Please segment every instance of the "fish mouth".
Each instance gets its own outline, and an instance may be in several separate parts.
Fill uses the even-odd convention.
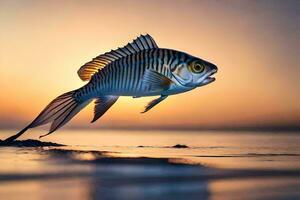
[[[203,80],[201,84],[202,86],[205,85],[209,84],[215,81],[216,79],[217,78],[211,76],[213,75],[218,71],[214,69],[214,70],[211,71],[211,74],[210,72],[204,80]]]

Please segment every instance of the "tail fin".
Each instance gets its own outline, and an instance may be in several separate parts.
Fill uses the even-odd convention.
[[[47,134],[40,136],[40,138],[50,134],[54,132],[56,130],[61,127],[74,117],[78,112],[88,104],[90,103],[92,99],[86,100],[84,101],[76,99],[76,95],[75,95],[78,90],[73,90],[75,91],[68,92],[55,98],[30,124],[18,133],[15,135],[10,137],[2,142],[9,143],[11,142],[20,136],[26,131],[30,128],[32,128],[46,124],[52,122],[49,132]]]

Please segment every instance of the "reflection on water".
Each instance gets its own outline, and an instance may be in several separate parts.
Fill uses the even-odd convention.
[[[24,199],[24,198],[33,200],[50,199],[72,199],[76,200],[83,199],[89,199],[89,194],[90,182],[91,184],[90,178],[86,177],[87,178],[81,178],[59,179],[35,180],[21,181],[5,182],[0,184],[0,198],[3,199]]]
[[[254,199],[289,199],[300,198],[300,179],[300,150],[300,136],[296,134],[237,133],[192,132],[126,131],[74,131],[69,130],[59,132],[45,139],[50,141],[68,145],[63,147],[20,148],[10,147],[0,147],[0,199],[21,199],[26,195],[30,194],[30,199],[56,199],[60,198],[73,199]],[[39,131],[33,131],[25,137],[35,138],[39,135]],[[184,144],[190,148],[171,148],[177,144]],[[8,131],[2,131],[1,138],[12,133]]]
[[[294,178],[288,178],[284,177],[279,179],[277,178],[251,179],[244,179],[222,180],[212,181],[209,186],[209,190],[212,191],[210,199],[212,200],[216,200],[220,199],[225,200],[250,200],[257,199],[255,200],[276,199],[286,199],[290,200],[295,199],[299,199],[300,195],[300,179]]]

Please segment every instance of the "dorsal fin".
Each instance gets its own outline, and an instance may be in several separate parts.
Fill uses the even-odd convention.
[[[129,43],[125,46],[100,55],[84,65],[78,70],[78,74],[80,78],[84,81],[90,80],[94,73],[95,74],[100,68],[100,70],[110,63],[121,58],[138,52],[144,50],[149,49],[158,48],[157,44],[156,43],[152,37],[148,34],[144,35],[142,35],[137,38],[130,43]]]

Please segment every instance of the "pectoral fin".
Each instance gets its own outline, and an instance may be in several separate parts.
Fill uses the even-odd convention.
[[[156,105],[168,97],[167,95],[163,95],[159,97],[160,98],[155,99],[148,103],[148,105],[146,106],[144,111],[140,113],[144,113],[148,111]]]
[[[90,122],[92,123],[94,122],[102,116],[117,100],[118,98],[118,96],[101,96],[100,98],[99,96],[95,102],[94,113],[94,117],[92,121]]]
[[[143,77],[143,86],[147,86],[153,91],[163,91],[169,89],[172,83],[172,80],[160,73],[153,70],[151,70],[147,69]]]

